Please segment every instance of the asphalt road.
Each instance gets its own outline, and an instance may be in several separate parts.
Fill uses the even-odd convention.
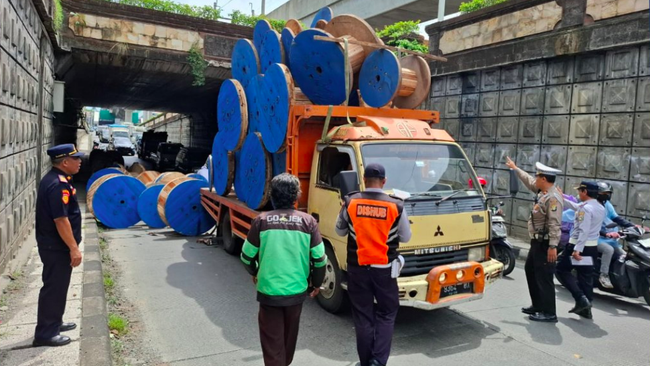
[[[510,276],[489,287],[484,299],[448,309],[428,312],[407,308],[400,309],[394,336],[390,365],[456,365],[463,364],[500,365],[649,365],[650,358],[650,310],[641,299],[630,300],[603,294],[596,295],[593,321],[580,319],[567,311],[572,307],[572,299],[566,290],[557,285],[559,324],[543,324],[531,322],[518,310],[529,303],[523,268],[518,267]],[[262,365],[256,316],[257,306],[253,282],[236,257],[230,256],[219,247],[209,247],[195,242],[195,238],[179,237],[170,230],[152,230],[139,226],[131,229],[105,231],[111,256],[118,264],[122,274],[119,283],[128,301],[136,307],[147,347],[164,363],[171,365]],[[307,301],[303,309],[299,339],[294,365],[354,365],[357,361],[353,325],[350,313],[332,315],[321,309],[315,301]]]

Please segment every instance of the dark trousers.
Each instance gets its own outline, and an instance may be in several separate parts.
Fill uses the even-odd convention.
[[[46,250],[39,249],[39,255],[43,264],[42,280],[43,284],[39,294],[37,319],[37,323],[35,331],[35,338],[41,340],[51,338],[59,334],[59,330],[65,310],[67,295],[72,272],[70,253],[66,251]]]
[[[267,366],[286,366],[291,364],[294,356],[297,341],[302,304],[284,307],[278,307],[260,304],[258,318],[261,344],[263,353],[264,363]]]
[[[589,301],[593,301],[593,287],[594,267],[591,265],[572,265],[571,259],[575,246],[569,243],[561,254],[558,263],[557,269],[558,275],[565,286],[571,293],[574,298],[577,302],[582,296],[586,296]],[[593,262],[596,263],[598,252],[597,246],[584,247],[581,257],[592,257]],[[572,274],[572,270],[576,270],[577,278]]]
[[[539,241],[532,239],[530,249],[525,264],[525,270],[527,282],[533,308],[540,312],[552,315],[556,315],[556,304],[554,282],[553,277],[555,270],[555,264],[547,262],[547,253],[549,246],[549,240]]]
[[[366,366],[373,359],[379,361],[382,365],[386,365],[389,357],[395,320],[399,307],[399,300],[397,280],[391,277],[391,269],[353,266],[348,266],[348,292],[352,307],[357,341],[357,349],[361,366]]]

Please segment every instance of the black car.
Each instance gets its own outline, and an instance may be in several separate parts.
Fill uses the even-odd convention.
[[[162,171],[175,168],[176,157],[183,145],[179,143],[160,143],[154,158],[154,160],[159,171]]]
[[[130,139],[123,137],[114,137],[109,145],[108,149],[117,151],[119,153],[124,156],[125,155],[131,156],[135,155],[135,149]]]
[[[177,170],[185,173],[192,172],[197,169],[201,168],[210,154],[210,151],[207,149],[195,147],[182,147],[178,153],[176,157],[176,161],[175,166]]]

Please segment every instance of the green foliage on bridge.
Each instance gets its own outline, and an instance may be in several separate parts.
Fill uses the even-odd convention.
[[[469,2],[462,2],[458,9],[462,13],[468,13],[476,11],[483,8],[498,4],[508,0],[473,0]]]
[[[196,43],[189,49],[187,60],[190,65],[192,75],[194,79],[192,85],[193,86],[205,86],[205,70],[208,65],[208,63],[203,56],[203,54]]]
[[[375,30],[378,37],[384,40],[387,45],[422,53],[428,53],[428,46],[421,43],[417,36],[419,31],[419,21],[402,21],[386,26],[381,30]]]
[[[221,10],[213,8],[214,7],[206,5],[200,6],[194,6],[185,4],[181,4],[168,0],[105,0],[107,1],[121,4],[135,6],[160,11],[183,15],[213,20],[219,20],[221,17]]]
[[[230,14],[232,24],[254,27],[257,22],[262,19],[266,19],[277,32],[281,32],[284,27],[287,21],[281,20],[270,19],[262,15],[258,16],[250,16],[243,13],[237,10]]]
[[[55,0],[55,4],[54,15],[53,19],[54,27],[55,32],[59,32],[63,24],[64,17],[63,10],[61,2],[61,0]]]

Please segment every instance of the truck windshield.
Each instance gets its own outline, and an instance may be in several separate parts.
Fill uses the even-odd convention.
[[[443,197],[455,192],[455,197],[479,195],[478,191],[473,187],[477,187],[477,181],[469,163],[458,146],[445,144],[417,143],[376,143],[366,144],[361,147],[364,165],[371,163],[379,163],[385,167],[387,180],[384,189],[388,191],[393,190],[396,194],[399,191],[408,192],[407,196],[438,196]],[[474,184],[469,184],[472,179]]]
[[[128,138],[129,138],[129,136],[128,132],[124,131],[114,131],[113,134],[113,136],[117,138],[117,137]]]

